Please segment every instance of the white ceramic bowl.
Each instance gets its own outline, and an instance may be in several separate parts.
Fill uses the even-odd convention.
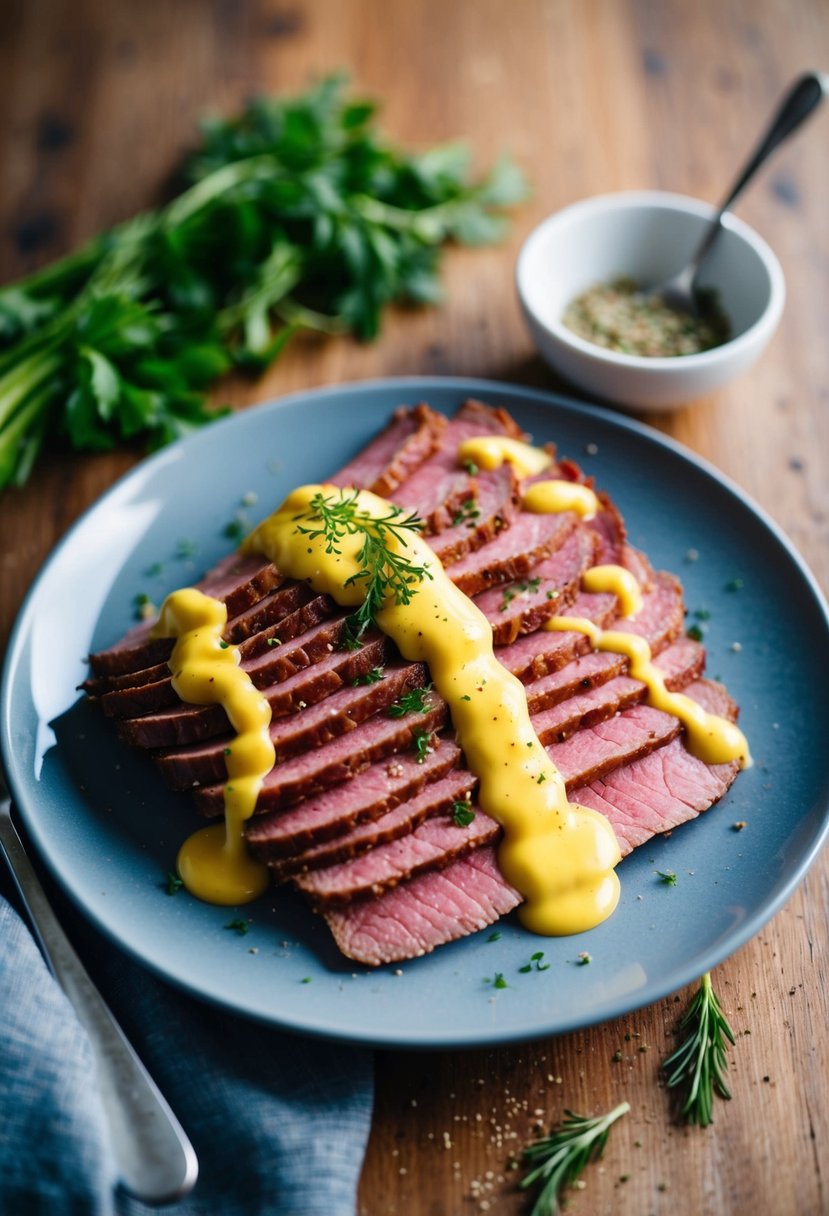
[[[634,356],[610,351],[583,339],[564,326],[560,317],[571,300],[589,287],[625,276],[644,288],[668,279],[685,265],[701,238],[706,220],[715,213],[711,206],[695,199],[663,192],[628,192],[595,197],[573,204],[550,216],[532,231],[520,250],[516,271],[519,300],[533,339],[547,362],[566,379],[593,395],[627,407],[655,411],[687,404],[717,389],[755,361],[772,336],[784,308],[785,284],[779,262],[764,240],[734,215],[725,216],[723,230],[700,273],[699,286],[714,288],[731,323],[732,338],[720,346],[698,354],[660,358]]]

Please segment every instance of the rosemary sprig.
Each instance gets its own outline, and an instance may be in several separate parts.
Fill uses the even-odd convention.
[[[680,1113],[686,1122],[706,1127],[713,1121],[713,1103],[715,1093],[726,1100],[732,1097],[724,1079],[727,1068],[726,1051],[726,1039],[733,1045],[736,1040],[712,987],[710,972],[706,972],[701,979],[699,989],[679,1023],[679,1032],[688,1031],[681,1045],[663,1062],[668,1088],[685,1087],[687,1091]]]
[[[297,521],[297,531],[313,540],[323,536],[326,554],[339,554],[345,536],[360,535],[363,543],[356,557],[361,569],[344,581],[346,587],[361,582],[365,583],[365,598],[349,619],[351,631],[358,640],[373,622],[378,611],[390,600],[398,605],[407,605],[424,578],[433,578],[426,566],[417,566],[397,548],[407,549],[411,534],[421,532],[424,524],[415,513],[406,515],[401,507],[391,506],[387,514],[375,517],[360,509],[357,490],[340,496],[318,493],[311,499],[309,510],[295,517],[316,526],[305,526]]]
[[[628,1102],[623,1102],[606,1115],[589,1118],[565,1109],[565,1120],[550,1135],[525,1148],[523,1156],[533,1167],[520,1183],[522,1189],[542,1185],[529,1216],[557,1216],[560,1211],[559,1198],[561,1190],[575,1181],[590,1161],[598,1159],[603,1152],[612,1124],[630,1109]]]

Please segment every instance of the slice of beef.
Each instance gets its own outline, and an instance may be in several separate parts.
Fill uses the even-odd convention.
[[[206,594],[225,603],[230,617],[237,616],[280,583],[282,578],[271,563],[260,557],[246,557],[234,552],[220,561],[196,586]],[[90,655],[88,660],[94,676],[118,675],[160,662],[168,657],[172,649],[172,639],[151,639],[150,634],[155,621],[141,621],[113,646]]]
[[[568,783],[577,778],[580,784],[588,784],[611,771],[659,748],[680,734],[681,726],[677,718],[645,705],[637,705],[608,720],[578,731],[564,742],[551,744],[546,747],[548,755]]]
[[[272,719],[283,717],[319,703],[384,664],[390,652],[390,644],[385,636],[375,633],[356,651],[332,651],[308,668],[302,669],[286,679],[261,690],[271,709]],[[178,747],[220,736],[226,736],[231,727],[224,709],[218,704],[200,706],[179,703],[168,709],[118,723],[118,736],[128,744],[149,749]]]
[[[344,735],[323,746],[294,757],[274,767],[265,779],[257,801],[256,814],[289,807],[352,779],[374,764],[411,748],[418,737],[430,740],[429,746],[436,749],[439,745],[434,733],[446,724],[447,712],[445,704],[437,697],[431,705],[429,697],[425,713],[411,713],[402,718],[392,718],[380,712],[359,727],[359,736]],[[223,809],[223,785],[216,784],[193,791],[197,808],[208,817],[221,816]]]
[[[563,667],[526,685],[528,706],[532,715],[558,704],[577,693],[584,693],[628,672],[630,664],[626,656],[610,652],[591,651],[567,664]],[[699,643],[690,638],[682,638],[658,654],[657,666],[669,690],[675,691],[701,676],[705,661],[705,651]]]
[[[345,688],[287,718],[280,718],[270,724],[269,733],[275,749],[277,769],[282,762],[303,752],[320,748],[326,743],[349,732],[379,711],[386,710],[406,692],[416,687],[424,687],[428,679],[427,669],[423,663],[389,665],[381,682],[363,686]],[[206,742],[156,753],[155,760],[167,784],[173,789],[187,789],[197,785],[221,782],[225,777],[224,749],[232,745],[233,735],[224,735]]]
[[[441,815],[427,818],[404,837],[381,843],[351,859],[294,876],[293,883],[308,898],[315,910],[345,904],[352,900],[369,895],[376,896],[421,873],[444,868],[457,858],[495,841],[502,834],[499,824],[479,810],[469,825],[462,827],[456,825],[451,816]]]
[[[256,815],[247,824],[246,837],[253,851],[263,860],[292,859],[334,837],[340,838],[363,824],[376,820],[400,804],[412,799],[430,782],[435,782],[446,775],[460,760],[460,749],[448,738],[436,738],[430,752],[421,759],[415,752],[400,753],[371,765],[351,780],[306,800],[294,808]]]
[[[412,407],[401,407],[396,410],[386,428],[346,465],[326,481],[339,487],[352,487],[369,490],[386,498],[427,459],[438,447],[447,424],[445,416],[434,411],[426,404],[422,403]]]
[[[490,542],[504,530],[510,527],[520,508],[519,482],[511,465],[504,465],[492,471],[482,471],[475,476],[468,497],[462,501],[452,517],[451,523],[439,533],[428,538],[430,546],[445,566],[450,566],[471,552]]]
[[[454,517],[467,499],[475,497],[476,477],[459,463],[457,453],[459,444],[466,439],[485,434],[520,436],[521,432],[503,411],[472,402],[466,402],[443,431],[440,448],[397,488],[391,496],[393,501],[407,510],[416,512],[424,521],[427,533],[435,534],[453,526]]]
[[[312,595],[308,586],[293,581],[265,599],[270,602],[269,618],[276,622],[259,633],[237,643],[242,664],[258,688],[284,677],[277,673],[284,667],[284,660],[277,657],[284,642],[289,642],[332,615],[336,604],[327,596]],[[160,663],[153,667],[95,681],[102,708],[109,717],[136,717],[178,702],[171,685],[169,663]],[[343,624],[342,620],[331,628],[336,644],[342,634]],[[226,643],[232,641],[230,627],[224,633]],[[291,652],[294,648],[287,646],[283,652]],[[315,658],[323,658],[321,650]],[[270,671],[276,672],[270,680]]]
[[[344,908],[326,911],[325,919],[341,952],[347,957],[371,966],[421,957],[439,946],[487,927],[519,905],[521,897],[502,877],[497,865],[495,848],[488,846],[469,853],[444,869],[427,873],[402,884],[377,898],[356,901]]]
[[[453,563],[447,572],[452,581],[467,595],[472,596],[489,588],[527,577],[535,565],[558,550],[576,526],[577,516],[571,512],[546,515],[522,512],[492,540]]]
[[[477,779],[469,770],[457,769],[446,776],[430,780],[420,791],[375,819],[356,824],[324,841],[302,850],[295,850],[289,856],[269,861],[275,875],[281,880],[295,874],[304,873],[337,864],[358,857],[382,844],[397,840],[413,831],[428,818],[449,814],[455,803],[469,804],[471,793],[477,785]],[[473,817],[476,812],[470,806]]]
[[[512,642],[520,635],[535,632],[545,620],[564,611],[576,599],[582,574],[592,563],[595,551],[595,537],[586,527],[578,526],[571,531],[559,549],[551,556],[534,567],[529,579],[488,590],[473,598],[475,602],[491,624],[495,646],[503,646]]]
[[[584,634],[575,632],[552,632],[540,630],[535,633],[521,636],[508,645],[496,648],[496,656],[505,667],[525,683],[557,670],[579,655],[590,651],[589,641]],[[607,628],[616,616],[618,605],[615,595],[604,593],[579,593],[567,610],[569,614],[590,620],[601,628]]]

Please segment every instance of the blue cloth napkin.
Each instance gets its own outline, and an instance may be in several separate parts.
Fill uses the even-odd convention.
[[[72,935],[79,954],[95,960],[95,978],[111,1008],[193,1142],[200,1164],[199,1180],[189,1196],[160,1210],[173,1216],[354,1216],[357,1185],[372,1116],[372,1053],[336,1044],[301,1039],[217,1010],[167,986],[86,927]],[[118,1188],[87,1037],[15,909],[0,895],[0,1212],[12,1216],[141,1216],[158,1211],[132,1199]]]

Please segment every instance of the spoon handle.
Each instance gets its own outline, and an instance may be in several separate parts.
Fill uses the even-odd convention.
[[[774,150],[799,127],[802,122],[817,108],[829,91],[829,76],[823,73],[806,72],[797,79],[782,100],[768,128],[722,204],[693,260],[695,267],[701,263],[717,236],[721,219],[760,167]]]
[[[166,1203],[187,1193],[194,1185],[198,1171],[197,1159],[188,1138],[93,983],[58,922],[12,823],[8,798],[0,785],[0,852],[4,854],[31,921],[37,939],[48,964],[72,1004],[89,1037],[94,1054],[102,1100],[108,1118],[112,1145],[123,1186],[135,1197],[152,1204]]]

